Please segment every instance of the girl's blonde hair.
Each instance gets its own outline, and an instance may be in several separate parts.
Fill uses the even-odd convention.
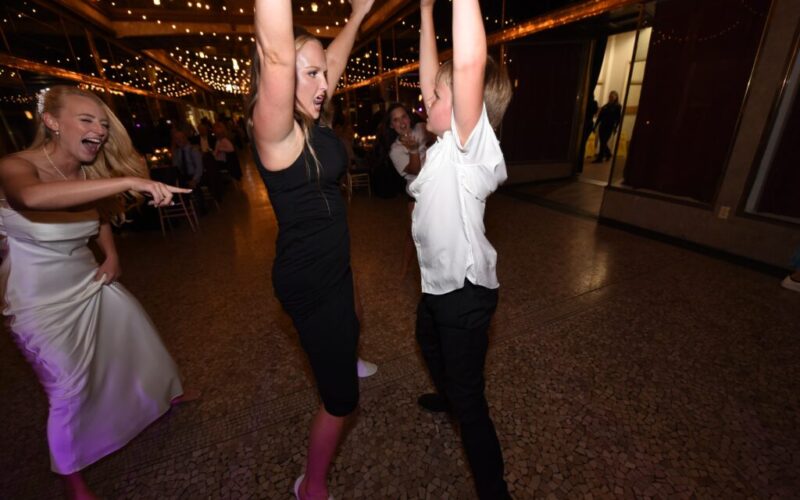
[[[129,176],[148,178],[148,171],[144,159],[135,149],[125,127],[105,103],[95,94],[77,87],[65,86],[54,86],[45,93],[39,110],[38,121],[35,137],[29,149],[34,150],[42,147],[56,139],[56,134],[46,126],[42,116],[46,112],[57,118],[68,96],[78,96],[92,100],[101,107],[108,117],[109,127],[107,139],[101,147],[94,161],[82,166],[88,179],[102,179]],[[129,191],[125,193],[100,200],[96,205],[102,219],[118,224],[124,222],[124,213],[133,201],[137,203],[144,199],[140,193]]]
[[[258,89],[260,78],[260,59],[257,48],[254,48],[252,62],[250,66],[250,87],[245,102],[246,126],[248,137],[253,141],[253,112],[259,96]],[[305,145],[312,158],[316,168],[317,178],[319,184],[321,173],[321,164],[311,143],[311,133],[315,120],[303,111],[299,106],[295,105],[294,110],[294,117],[300,126],[304,136]],[[318,39],[302,28],[294,26],[294,48],[297,53],[307,42],[316,41],[321,44]],[[304,150],[303,155],[307,172],[310,180],[310,166]]]

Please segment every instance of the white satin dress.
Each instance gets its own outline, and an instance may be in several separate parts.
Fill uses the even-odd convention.
[[[76,472],[122,447],[170,408],[170,400],[183,392],[176,365],[162,343],[152,322],[137,300],[119,283],[106,285],[94,280],[98,265],[87,243],[99,230],[98,213],[93,210],[78,212],[19,212],[0,205],[0,235],[5,236],[2,264],[0,268],[0,291],[4,300],[3,314],[7,317],[15,341],[35,371],[48,396],[49,408],[47,431],[52,470],[60,475]]]

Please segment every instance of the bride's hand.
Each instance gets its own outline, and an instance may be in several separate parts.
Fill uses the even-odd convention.
[[[115,282],[122,274],[118,258],[116,255],[106,256],[106,257],[103,263],[99,267],[95,276],[95,281],[103,280],[105,285]]]
[[[173,194],[178,193],[190,193],[192,189],[186,189],[168,185],[153,180],[133,177],[131,181],[130,189],[150,196],[153,200],[149,203],[156,207],[168,206],[172,202]]]

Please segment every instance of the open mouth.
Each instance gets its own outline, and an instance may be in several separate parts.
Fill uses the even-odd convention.
[[[100,138],[86,138],[82,140],[82,145],[91,155],[96,155],[101,147],[103,142]]]
[[[314,98],[314,106],[316,110],[320,110],[321,109],[325,99],[325,94],[323,94]]]

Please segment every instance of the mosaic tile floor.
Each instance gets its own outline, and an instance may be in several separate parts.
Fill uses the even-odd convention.
[[[553,180],[522,184],[505,186],[501,189],[501,193],[514,197],[520,200],[534,203],[544,207],[574,215],[579,215],[595,219],[599,216],[603,200],[605,187],[598,182],[590,179],[586,180],[576,178]]]
[[[496,314],[487,364],[488,396],[506,459],[508,483],[514,498],[797,498],[800,481],[800,295],[780,288],[773,277],[497,193],[488,203],[486,226],[499,252],[500,304]],[[86,470],[87,481],[107,499],[291,498],[291,485],[304,464],[307,429],[318,404],[307,366],[290,323],[273,297],[270,282],[276,224],[261,183],[250,168],[240,188],[229,190],[221,208],[202,218],[198,234],[179,227],[164,239],[158,231],[123,233],[118,239],[126,285],[145,305],[190,384],[204,390],[203,400],[174,409],[121,450]],[[475,494],[459,441],[448,418],[418,411],[414,398],[431,387],[412,339],[418,277],[398,277],[408,217],[402,200],[369,199],[359,192],[350,206],[353,253],[365,309],[361,356],[380,364],[378,374],[363,381],[361,405],[331,473],[331,492],[339,499],[471,499]],[[47,403],[33,374],[7,335],[0,336],[0,497],[11,499],[60,498],[59,480],[50,473],[45,436]]]

